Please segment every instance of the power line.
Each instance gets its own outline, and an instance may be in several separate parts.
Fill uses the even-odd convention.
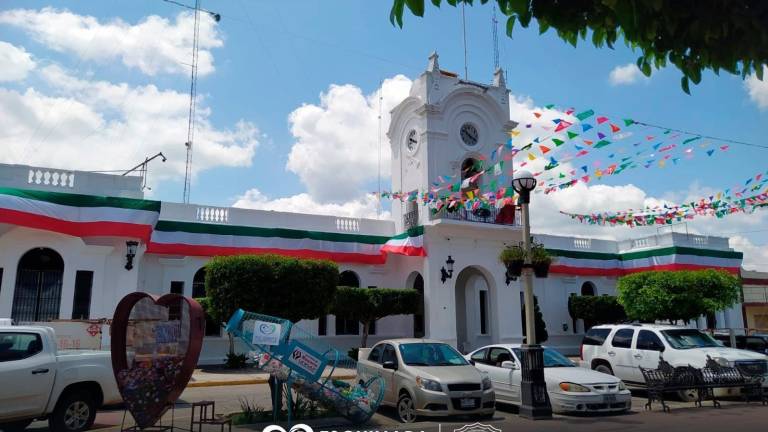
[[[736,140],[728,139],[705,135],[697,133],[687,131],[648,123],[639,121],[633,120],[634,123],[648,127],[676,132],[685,134],[698,136],[702,138],[723,142],[739,145],[749,146],[764,149],[768,149],[768,145],[763,145],[745,142]]]

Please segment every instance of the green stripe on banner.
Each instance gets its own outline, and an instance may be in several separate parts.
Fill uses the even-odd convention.
[[[409,229],[402,233],[392,237],[390,239],[396,240],[403,239],[411,237],[416,237],[424,235],[424,230],[423,226],[418,226]]]
[[[630,260],[670,255],[688,255],[712,257],[722,258],[743,259],[743,252],[715,250],[676,246],[635,252],[629,252],[620,254],[616,253],[588,252],[556,249],[547,249],[552,255],[569,258],[582,259],[631,261]]]
[[[174,232],[184,232],[200,234],[227,235],[253,237],[263,237],[297,239],[308,239],[338,242],[344,242],[370,244],[385,244],[391,237],[384,236],[336,233],[278,228],[269,228],[223,225],[160,220],[155,227],[155,231]]]
[[[96,196],[56,192],[40,191],[10,188],[0,188],[0,194],[13,196],[61,205],[77,207],[109,207],[136,210],[160,212],[161,206],[161,201],[139,199]]]

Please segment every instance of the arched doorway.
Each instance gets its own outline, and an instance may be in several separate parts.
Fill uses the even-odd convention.
[[[206,273],[206,269],[204,266],[197,270],[193,277],[192,292],[192,298],[199,298],[206,297],[205,284]]]
[[[485,276],[477,267],[467,267],[460,272],[456,278],[455,295],[457,349],[465,353],[479,347],[494,342],[493,315],[491,308],[491,286]]]
[[[344,318],[346,317],[335,316],[336,335],[358,335],[360,326],[358,321]],[[340,286],[355,287],[360,287],[360,278],[354,271],[348,270],[340,273],[338,285]]]
[[[360,280],[357,274],[353,271],[344,271],[340,273],[338,286],[359,287],[360,285]]]
[[[424,295],[424,281],[422,276],[417,272],[413,272],[408,278],[408,282],[406,286],[416,290],[421,295],[421,301],[417,307],[417,310],[413,317],[413,337],[418,338],[423,338],[425,334]]]
[[[596,292],[596,288],[594,284],[594,283],[587,281],[582,284],[581,291],[581,295],[584,296],[594,296]]]
[[[60,254],[52,249],[43,247],[30,250],[23,255],[18,263],[11,318],[16,322],[47,321],[59,318],[59,314],[64,267],[64,262]]]

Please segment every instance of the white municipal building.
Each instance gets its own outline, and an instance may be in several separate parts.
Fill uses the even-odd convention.
[[[366,287],[408,287],[423,291],[423,314],[389,317],[378,321],[368,344],[382,338],[424,336],[449,342],[464,351],[492,342],[521,342],[521,280],[507,282],[498,255],[504,245],[523,240],[519,219],[499,218],[498,209],[481,215],[465,210],[432,214],[426,207],[394,200],[391,220],[376,220],[215,207],[144,200],[140,178],[17,165],[0,165],[0,317],[24,321],[110,318],[119,299],[136,290],[159,294],[172,292],[202,297],[205,265],[212,255],[275,252],[294,256],[331,258],[340,266],[342,284]],[[392,154],[392,191],[428,190],[431,180],[446,173],[459,173],[476,158],[491,151],[491,143],[504,143],[516,122],[509,118],[508,93],[501,71],[497,71],[491,85],[468,82],[440,69],[434,53],[425,71],[414,81],[409,96],[393,109],[389,137]],[[574,294],[614,295],[617,277],[630,271],[658,269],[723,268],[738,274],[743,255],[730,249],[727,238],[670,233],[624,241],[611,241],[534,233],[536,238],[557,256],[548,279],[534,279],[535,291],[550,335],[547,344],[570,354],[578,351],[584,323],[573,321],[567,311],[568,297]],[[341,348],[360,345],[360,324],[330,315],[324,319],[305,322],[301,325]],[[227,348],[226,340],[213,325],[208,328],[200,363],[221,363]],[[386,241],[410,230],[415,245],[423,244],[424,256],[384,252]],[[741,304],[716,316],[718,327],[743,327]],[[451,278],[441,278],[449,256],[455,261]],[[131,242],[139,242],[129,270],[126,256]],[[535,195],[531,213],[536,217]]]

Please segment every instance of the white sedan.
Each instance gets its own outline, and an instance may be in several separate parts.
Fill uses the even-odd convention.
[[[544,347],[545,380],[553,412],[619,412],[631,410],[631,394],[621,380],[611,375],[579,367],[557,351]],[[487,373],[491,379],[498,402],[519,405],[521,396],[520,388],[521,380],[521,346],[517,344],[501,344],[487,346],[476,350],[465,356],[471,362],[480,370]]]

